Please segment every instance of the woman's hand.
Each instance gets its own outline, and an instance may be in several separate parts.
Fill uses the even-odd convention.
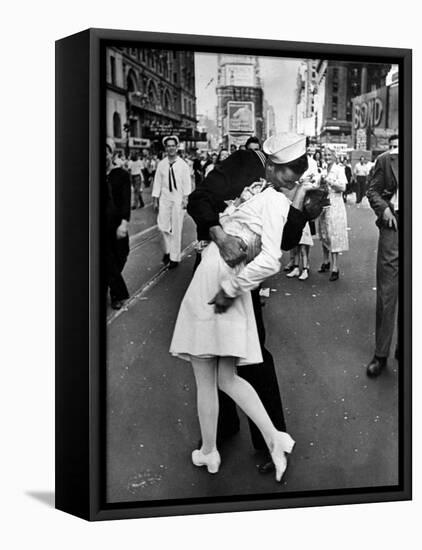
[[[292,202],[292,206],[298,210],[302,210],[303,206],[303,202],[305,198],[306,193],[313,188],[313,183],[308,179],[306,178],[301,181],[300,180],[294,190],[294,196],[290,199]]]
[[[155,213],[158,213],[159,209],[159,199],[157,197],[153,197],[153,209]]]
[[[219,314],[220,313],[224,313],[233,303],[234,299],[226,295],[221,288],[212,300],[207,303],[210,305],[214,304],[214,309],[215,313]]]

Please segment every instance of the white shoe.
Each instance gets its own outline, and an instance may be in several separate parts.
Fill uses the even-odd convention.
[[[298,279],[303,281],[308,279],[309,275],[309,268],[303,268],[301,275],[298,278]]]
[[[203,454],[201,450],[194,450],[192,453],[192,461],[194,465],[199,467],[202,466],[207,466],[208,472],[213,474],[218,472],[221,462],[221,458],[219,452],[216,450],[208,454]]]
[[[299,276],[300,272],[298,267],[294,267],[290,272],[286,274],[286,277],[290,278],[297,277]]]
[[[276,480],[280,482],[285,471],[287,466],[287,459],[286,454],[290,454],[294,448],[295,442],[288,433],[284,432],[278,432],[274,440],[273,444],[273,448],[271,452],[271,456],[276,470]]]

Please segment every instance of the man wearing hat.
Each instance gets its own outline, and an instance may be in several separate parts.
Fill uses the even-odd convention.
[[[129,297],[128,290],[122,274],[129,252],[129,243],[128,230],[131,208],[131,185],[129,173],[121,167],[114,164],[115,143],[111,138],[107,138],[106,147],[107,198],[106,209],[107,231],[107,275],[112,309],[121,309],[124,303]]]
[[[188,197],[192,190],[190,172],[187,163],[180,158],[177,153],[179,142],[177,136],[168,136],[161,140],[168,156],[158,163],[153,185],[152,193],[154,209],[158,213],[157,224],[163,236],[164,244],[163,263],[168,264],[170,269],[177,267],[180,261],[182,232],[184,215],[187,203]]]
[[[265,141],[263,148],[264,153],[258,150],[238,150],[233,153],[207,176],[201,186],[190,195],[188,205],[188,212],[197,224],[198,241],[214,240],[227,264],[233,267],[245,258],[245,246],[238,238],[225,234],[219,223],[219,215],[226,207],[225,201],[239,197],[243,189],[262,178],[275,182],[286,190],[292,201],[282,240],[282,248],[287,251],[299,243],[307,218],[302,211],[306,193],[312,186],[306,182],[297,183],[308,167],[305,136],[285,133],[273,136]],[[265,348],[265,331],[258,288],[251,292],[264,363],[258,367],[256,365],[239,367],[239,375],[243,377],[255,388],[277,430],[287,431],[282,406],[272,354]],[[220,392],[220,412],[218,426],[218,436],[220,440],[237,432],[239,428],[239,421],[234,402]],[[272,470],[273,466],[265,443],[256,426],[250,421],[252,441],[255,448],[264,453],[264,460],[259,469],[264,473]],[[228,307],[232,300],[221,291],[215,298],[216,304]],[[318,207],[314,213],[318,215]]]

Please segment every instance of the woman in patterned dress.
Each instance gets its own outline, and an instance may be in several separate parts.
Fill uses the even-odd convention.
[[[319,219],[319,236],[322,244],[323,254],[323,262],[319,272],[326,272],[330,270],[330,253],[331,255],[331,270],[330,281],[336,281],[339,277],[338,254],[349,249],[347,230],[347,219],[346,210],[343,199],[343,192],[345,191],[347,183],[344,167],[337,163],[337,158],[335,150],[327,146],[324,152],[324,158],[327,165],[323,171],[321,185],[326,185],[328,189],[329,195],[330,205],[324,208]]]

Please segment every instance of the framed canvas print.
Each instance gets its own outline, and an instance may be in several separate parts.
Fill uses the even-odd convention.
[[[91,29],[56,42],[56,306],[56,508],[89,520],[98,520],[401,500],[411,499],[411,50],[400,49]]]

